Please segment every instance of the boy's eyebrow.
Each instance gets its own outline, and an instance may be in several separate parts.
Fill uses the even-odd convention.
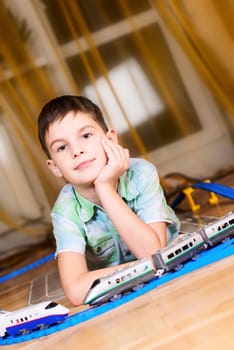
[[[49,148],[50,150],[54,144],[58,142],[63,142],[64,140],[63,138],[59,138],[54,140],[50,143]],[[92,125],[86,125],[82,127],[78,130],[78,133],[82,133],[84,129],[85,130],[86,128],[90,128],[94,129],[94,126]]]
[[[52,147],[55,143],[64,141],[64,140],[60,138],[61,139],[56,139],[51,142],[49,146],[49,149],[53,148]]]

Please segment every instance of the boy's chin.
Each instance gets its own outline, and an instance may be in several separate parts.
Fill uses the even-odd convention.
[[[96,176],[95,178],[91,177],[93,178],[86,179],[85,181],[80,181],[80,180],[76,182],[73,183],[73,187],[74,186],[78,188],[85,188],[94,187],[94,184],[96,180]]]

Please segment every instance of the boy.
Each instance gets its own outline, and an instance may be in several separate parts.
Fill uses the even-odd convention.
[[[65,293],[72,304],[76,306],[82,304],[88,290],[95,279],[113,272],[121,264],[145,257],[150,258],[153,253],[167,244],[172,237],[167,226],[170,225],[178,228],[178,221],[173,211],[167,205],[160,185],[156,169],[151,163],[142,159],[130,159],[128,150],[119,145],[115,130],[107,128],[99,107],[83,96],[73,96],[65,95],[49,101],[43,108],[38,119],[39,140],[48,158],[47,163],[50,170],[55,176],[64,178],[67,182],[61,191],[55,203],[51,214],[55,238],[57,247],[56,254],[61,282]]]

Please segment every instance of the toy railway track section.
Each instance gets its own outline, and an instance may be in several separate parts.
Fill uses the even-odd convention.
[[[87,294],[84,303],[91,306],[85,310],[69,316],[69,310],[63,306],[53,301],[34,304],[13,312],[9,311],[0,310],[0,346],[18,343],[42,337],[89,320],[124,304],[148,292],[169,281],[198,269],[234,254],[234,213],[233,211],[220,218],[215,218],[209,223],[203,226],[198,227],[195,231],[181,234],[176,240],[166,247],[158,251],[152,256],[152,260],[142,259],[134,262],[129,266],[104,277],[95,280]]]

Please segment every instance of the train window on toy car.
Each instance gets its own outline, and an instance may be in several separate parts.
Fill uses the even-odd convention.
[[[168,259],[170,259],[174,257],[174,253],[170,253],[168,256]]]
[[[227,222],[223,224],[222,227],[223,228],[224,228],[228,227],[228,223]]]
[[[183,246],[182,249],[184,251],[188,249],[189,247],[187,244]]]
[[[24,322],[24,319],[22,318],[19,319],[21,320],[19,321]]]
[[[48,304],[45,308],[46,309],[48,309],[56,307],[58,304],[56,302],[52,302]]]
[[[123,281],[127,280],[126,279],[126,276],[122,276],[121,279]]]
[[[180,254],[182,252],[181,249],[177,249],[175,252],[176,255]]]
[[[28,321],[28,319],[29,318],[25,317],[25,321]]]
[[[127,275],[128,278],[131,278],[131,274],[129,272]]]
[[[221,226],[218,226],[217,230],[219,231],[222,230]]]
[[[229,222],[230,225],[233,225],[234,223],[234,219],[231,219]]]
[[[94,280],[94,281],[91,286],[90,289],[92,289],[93,288],[101,282],[101,279],[98,279]]]
[[[116,281],[117,284],[121,282],[120,278],[117,278]]]

